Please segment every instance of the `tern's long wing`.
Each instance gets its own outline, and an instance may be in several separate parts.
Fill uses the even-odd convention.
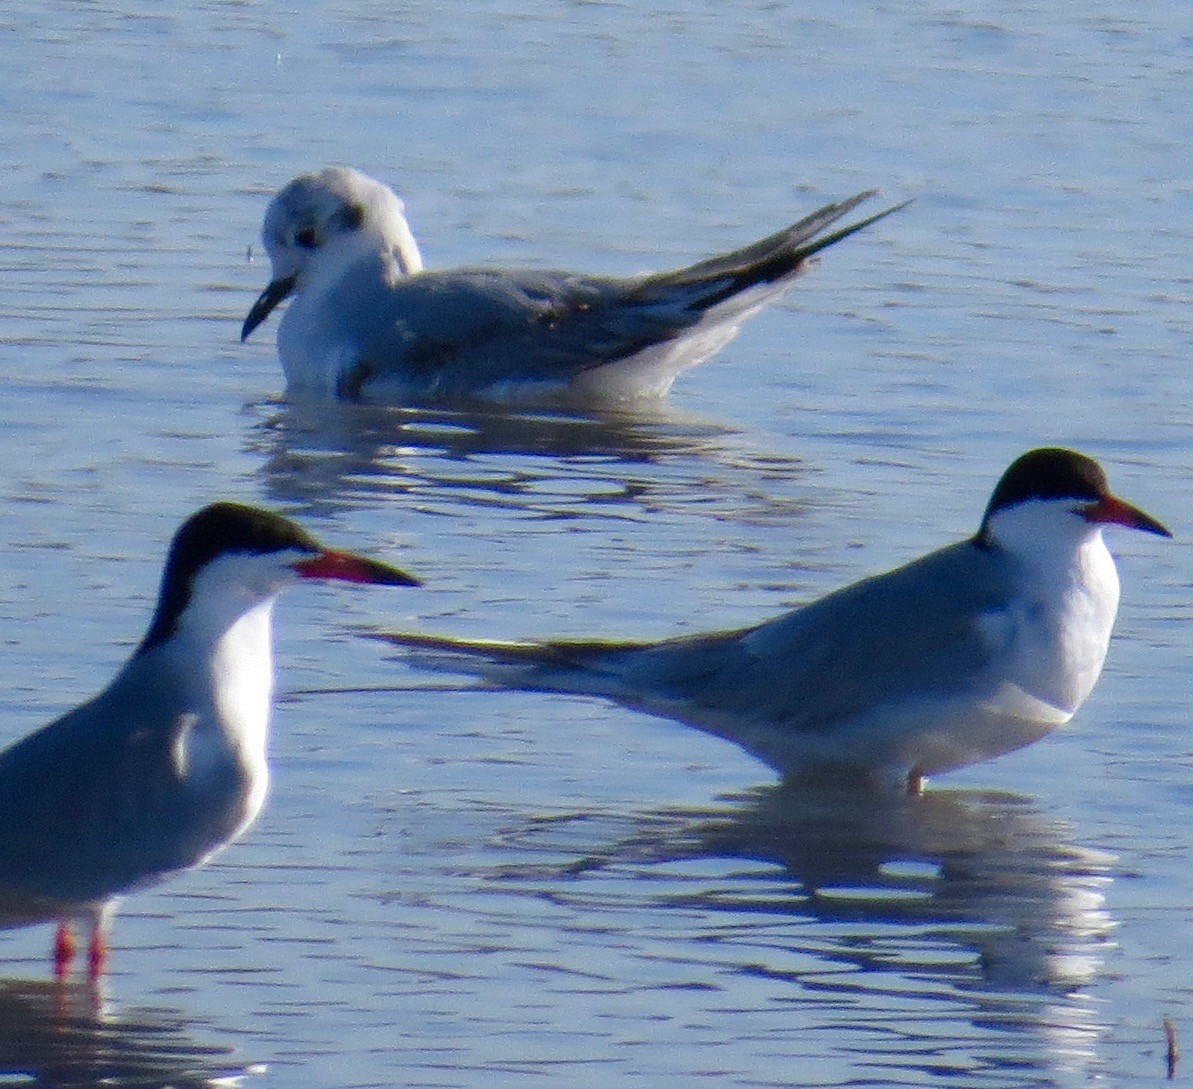
[[[235,767],[204,769],[201,783],[186,768],[186,740],[198,716],[180,709],[162,678],[142,675],[136,658],[104,693],[0,753],[0,902],[7,886],[53,899],[76,902],[105,898],[196,863],[229,835],[227,798],[240,788]]]
[[[846,727],[884,707],[945,701],[992,681],[991,661],[998,649],[988,634],[1000,628],[990,620],[1007,604],[1010,590],[1005,558],[967,541],[939,551],[903,568],[859,582],[812,604],[752,628],[641,644],[561,641],[529,644],[487,644],[405,635],[385,636],[393,642],[439,654],[444,668],[477,674],[508,687],[601,695],[644,710],[683,721],[742,742],[758,725],[805,732]]]

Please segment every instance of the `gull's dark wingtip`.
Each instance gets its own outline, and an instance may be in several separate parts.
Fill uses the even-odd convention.
[[[875,213],[861,220],[844,226],[828,234],[822,236],[806,244],[801,250],[801,259],[806,259],[844,239],[906,208],[914,202],[914,198],[910,198],[895,205]],[[860,203],[877,195],[878,190],[872,188],[842,203],[836,217],[846,214]]]

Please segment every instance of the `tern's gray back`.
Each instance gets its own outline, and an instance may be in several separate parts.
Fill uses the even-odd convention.
[[[877,706],[949,696],[976,683],[989,663],[989,648],[979,629],[978,617],[1007,605],[1015,576],[1004,556],[965,540],[897,570],[856,583],[814,603],[748,630],[672,640],[609,657],[609,666],[621,673],[621,691],[651,693],[641,705],[649,709],[657,697],[687,705],[691,714],[682,716],[673,704],[669,712],[706,726],[705,718],[772,724],[799,731],[832,727],[867,714]]]
[[[201,784],[188,776],[181,755],[186,732],[207,708],[191,707],[168,675],[159,670],[149,685],[146,655],[133,659],[104,693],[0,753],[0,884],[50,899],[81,901],[103,899],[198,862],[232,833],[244,782],[233,764],[221,769],[206,768]]]

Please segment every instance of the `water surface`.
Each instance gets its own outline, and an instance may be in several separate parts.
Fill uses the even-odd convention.
[[[358,3],[8,6],[0,39],[0,341],[1,569],[0,739],[15,738],[103,685],[146,625],[166,542],[186,513],[220,496],[290,512],[328,541],[393,559],[424,577],[425,591],[301,588],[281,603],[273,796],[258,826],[214,865],[126,902],[103,995],[50,988],[46,927],[0,935],[0,1068],[13,1083],[189,1085],[233,1075],[262,1086],[781,1085],[1150,1086],[1165,1075],[1164,1017],[1187,1039],[1191,1028],[1189,651],[1190,227],[1187,9],[1182,4],[980,5],[719,3]],[[1104,460],[1118,491],[1171,525],[1176,541],[1113,532],[1125,586],[1117,634],[1100,687],[1069,729],[1019,754],[938,780],[918,803],[793,794],[738,749],[685,728],[584,699],[470,692],[412,672],[358,632],[379,625],[498,637],[605,634],[644,638],[747,623],[973,531],[997,475],[1024,448],[1070,443]],[[680,379],[667,409],[606,418],[312,406],[285,402],[269,324],[240,346],[239,323],[268,275],[256,237],[268,195],[295,174],[330,161],[353,165],[398,187],[430,264],[502,262],[624,273],[679,264],[763,235],[822,203],[874,186],[912,207],[832,250],[798,288],[711,363]]]

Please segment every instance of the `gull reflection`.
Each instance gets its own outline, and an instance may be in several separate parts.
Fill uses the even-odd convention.
[[[114,1013],[107,1009],[95,990],[84,983],[68,986],[51,982],[10,979],[0,980],[0,1083],[83,1088],[168,1086],[183,1089],[241,1084],[241,1079],[262,1069],[237,1062],[232,1047],[198,1043],[192,1036],[195,1026],[179,1010],[137,1007]]]
[[[252,429],[247,448],[265,459],[262,470],[270,500],[317,515],[373,504],[380,498],[398,495],[437,504],[508,506],[551,513],[553,505],[593,503],[623,506],[630,517],[660,491],[686,504],[717,502],[717,464],[725,471],[741,470],[788,480],[803,467],[799,459],[742,452],[733,429],[662,407],[649,412],[603,414],[415,409],[350,403],[316,404],[299,401],[278,406]],[[728,505],[732,491],[727,481],[723,501]],[[694,496],[683,494],[695,484],[701,488]]]

